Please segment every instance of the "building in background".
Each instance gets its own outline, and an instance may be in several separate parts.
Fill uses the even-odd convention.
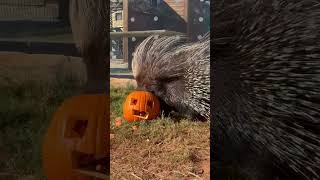
[[[111,14],[110,21],[110,31],[113,32],[122,32],[123,30],[123,5],[122,0],[111,0],[110,3]],[[113,39],[111,42],[111,59],[122,59],[123,57],[123,43],[122,39]]]
[[[184,33],[189,37],[190,41],[195,41],[202,38],[210,29],[210,0],[123,0],[123,32],[134,31],[163,30],[174,31]],[[127,68],[131,69],[131,63],[135,47],[141,43],[145,38],[131,37],[133,38],[123,38],[123,56],[124,62],[128,62],[129,67]]]

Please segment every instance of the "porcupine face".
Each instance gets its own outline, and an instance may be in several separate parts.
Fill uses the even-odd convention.
[[[136,50],[134,54],[133,65],[132,63],[133,70],[133,74],[137,82],[138,89],[145,90],[153,93],[160,98],[161,101],[175,110],[181,110],[185,108],[182,101],[183,97],[185,93],[184,82],[184,77],[183,64],[181,64],[181,59],[177,59],[173,62],[174,56],[173,52],[176,47],[180,45],[183,40],[176,40],[175,37],[159,37],[153,36],[148,38],[139,45]]]
[[[135,52],[132,66],[133,68],[133,74],[137,82],[138,88],[139,89],[150,91],[160,98],[164,105],[173,110],[180,112],[185,115],[197,116],[199,113],[192,103],[190,103],[192,97],[192,91],[190,91],[190,78],[188,78],[189,69],[191,69],[194,64],[190,63],[191,54],[193,54],[195,50],[194,48],[190,48],[186,43],[185,37],[160,37],[152,36],[143,41],[137,48]]]
[[[320,155],[319,121],[320,115],[319,101],[320,85],[320,47],[319,38],[320,16],[320,10],[316,1],[284,1],[280,0],[268,1],[248,1],[228,4],[226,0],[222,6],[216,8],[213,44],[214,60],[214,96],[215,132],[221,136],[215,140],[217,149],[221,149],[217,155],[221,155],[221,160],[228,159],[229,154],[223,150],[231,148],[234,154],[234,162],[241,162],[243,167],[255,166],[260,168],[259,174],[252,176],[261,177],[267,174],[267,166],[272,165],[281,169],[283,174],[295,179],[300,175],[304,179],[319,179]],[[246,154],[255,155],[248,161]],[[250,170],[245,169],[246,173],[250,176]],[[228,146],[224,141],[234,146]],[[269,158],[261,159],[264,155]],[[288,176],[292,173],[296,176]]]

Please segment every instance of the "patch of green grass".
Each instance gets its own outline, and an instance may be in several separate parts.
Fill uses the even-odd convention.
[[[188,161],[189,161],[193,162],[194,160],[194,156],[193,151],[190,150],[186,148],[187,149],[182,149],[182,148],[175,151],[174,151],[168,154],[167,159],[169,162],[176,166],[178,166],[180,164],[188,163]]]
[[[115,127],[114,122],[115,117],[123,117],[122,107],[123,103],[130,92],[134,90],[134,86],[128,86],[125,88],[115,88],[111,87],[110,91],[111,103],[111,130],[115,130],[122,133],[123,138],[130,138],[132,134],[130,127],[137,125],[140,127],[140,132],[139,137],[134,138],[140,138],[145,139],[146,137],[156,139],[163,137],[170,138],[174,138],[190,132],[190,125],[194,128],[200,127],[204,125],[209,127],[209,122],[203,123],[196,122],[185,119],[178,123],[175,123],[170,117],[166,117],[162,116],[155,120],[148,121],[144,121],[128,123],[125,120],[121,126],[122,127]]]
[[[134,87],[129,85],[128,84],[126,88],[116,88],[112,87],[110,88],[111,106],[111,119],[113,119],[116,117],[122,116],[122,106],[125,99],[127,95],[134,90]]]
[[[41,158],[42,144],[42,139],[54,112],[58,106],[62,103],[64,99],[78,93],[82,86],[82,83],[71,75],[62,76],[58,74],[56,80],[52,82],[28,81],[16,83],[11,83],[0,86],[0,159],[0,171],[8,172],[22,176],[31,175],[36,176],[36,179],[42,179],[42,162]]]

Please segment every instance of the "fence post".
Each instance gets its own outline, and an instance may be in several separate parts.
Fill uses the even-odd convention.
[[[69,23],[69,7],[70,1],[68,0],[59,0],[59,18],[60,22],[62,22],[64,24],[69,25],[70,21]]]
[[[128,32],[128,16],[129,4],[128,0],[123,0],[123,32]],[[131,65],[130,65],[131,63],[129,61],[129,55],[128,53],[129,49],[128,45],[129,41],[128,42],[128,37],[124,36],[123,39],[123,58],[124,62],[128,63],[128,69],[131,69]]]

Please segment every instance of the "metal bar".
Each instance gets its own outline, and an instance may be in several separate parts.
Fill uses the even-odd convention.
[[[119,32],[110,32],[110,35],[111,39],[119,38],[124,37],[147,37],[151,35],[183,35],[184,33],[174,31],[162,30],[150,30],[146,31],[137,31]]]

